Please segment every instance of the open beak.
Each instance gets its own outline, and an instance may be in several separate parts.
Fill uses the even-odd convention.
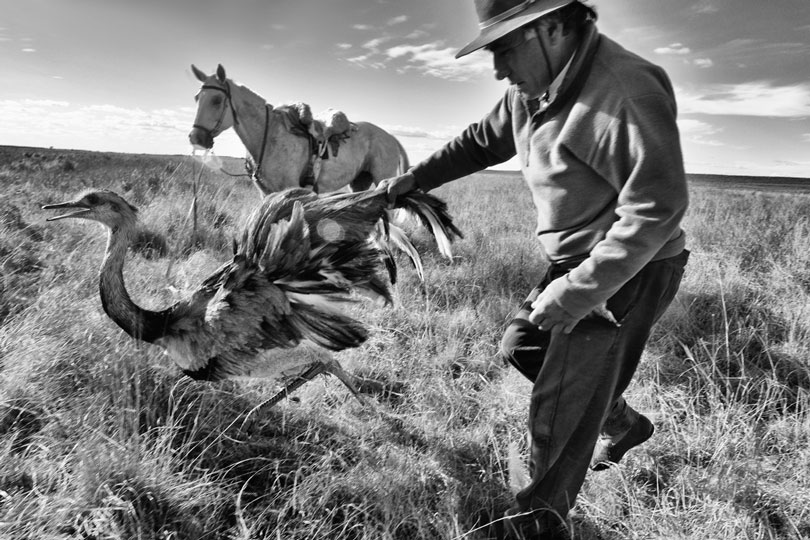
[[[83,204],[76,201],[70,201],[62,203],[43,205],[41,209],[46,210],[69,209],[73,209],[75,211],[47,218],[46,221],[51,221],[74,217],[79,217],[86,213],[90,212],[90,208]]]

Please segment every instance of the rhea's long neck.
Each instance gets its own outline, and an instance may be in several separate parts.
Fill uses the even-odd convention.
[[[125,287],[123,276],[123,269],[128,243],[128,236],[127,231],[118,228],[110,230],[104,260],[101,268],[99,286],[102,305],[106,313],[114,322],[131,336],[144,341],[151,342],[165,334],[165,312],[155,312],[143,309],[132,301]]]

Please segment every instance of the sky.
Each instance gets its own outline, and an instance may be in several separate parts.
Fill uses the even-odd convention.
[[[504,92],[508,83],[494,79],[490,54],[482,50],[456,61],[454,53],[478,34],[478,24],[472,0],[23,0],[0,0],[0,145],[30,146],[138,153],[192,154],[187,136],[196,113],[194,98],[200,85],[189,68],[192,63],[211,74],[222,63],[229,78],[252,89],[274,105],[304,100],[315,112],[331,108],[343,110],[351,120],[371,121],[398,136],[415,164],[488,112]],[[678,119],[687,173],[810,177],[810,0],[593,0],[600,31],[634,52],[664,68],[674,84],[679,111]],[[216,154],[243,157],[246,151],[232,129],[216,138]],[[517,163],[507,162],[502,168],[517,169]]]

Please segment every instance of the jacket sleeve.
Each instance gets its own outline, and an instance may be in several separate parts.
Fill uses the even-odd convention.
[[[668,242],[683,242],[680,224],[688,205],[688,193],[676,120],[676,108],[673,96],[663,93],[655,93],[627,100],[618,115],[614,117],[592,151],[589,161],[601,177],[613,185],[618,193],[616,212],[617,219],[583,262],[567,274],[551,283],[547,290],[557,304],[572,316],[582,317],[607,300],[659,253]]]
[[[418,186],[426,191],[437,187],[445,183],[482,170],[490,166],[505,162],[516,154],[512,128],[510,99],[515,90],[510,87],[502,98],[491,111],[478,122],[467,127],[460,135],[430,156],[412,168],[410,172],[414,175]]]

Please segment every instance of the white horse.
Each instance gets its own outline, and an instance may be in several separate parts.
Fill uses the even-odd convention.
[[[253,179],[259,189],[266,194],[294,187],[309,187],[318,192],[335,191],[348,185],[352,191],[366,190],[383,179],[407,172],[409,164],[405,150],[395,137],[376,125],[366,122],[353,122],[347,132],[339,136],[339,144],[319,146],[311,131],[311,119],[301,119],[300,108],[293,106],[274,107],[257,94],[227,78],[223,66],[219,65],[215,75],[208,75],[192,64],[192,71],[203,84],[195,99],[198,104],[194,126],[189,135],[190,144],[208,149],[213,147],[215,136],[233,126],[253,162]]]

